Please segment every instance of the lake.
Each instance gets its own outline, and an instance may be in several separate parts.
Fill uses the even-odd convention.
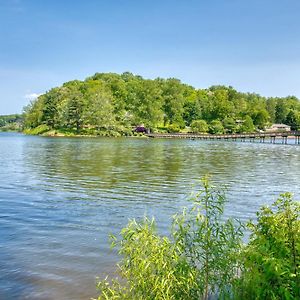
[[[300,146],[214,141],[119,138],[54,138],[27,136],[11,133],[0,133],[0,299],[57,299],[64,300],[88,299],[97,295],[95,287],[96,277],[107,273],[111,273],[118,258],[109,248],[108,237],[109,233],[117,233],[127,222],[129,218],[140,218],[146,215],[156,217],[161,232],[168,232],[171,216],[189,203],[190,194],[196,187],[200,177],[207,173],[211,174],[215,184],[225,184],[228,190],[227,195],[226,215],[240,218],[244,221],[255,217],[255,213],[261,205],[272,203],[280,193],[288,191],[295,193],[295,198],[300,199]]]

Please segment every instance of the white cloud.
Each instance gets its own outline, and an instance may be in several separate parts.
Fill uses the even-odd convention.
[[[34,100],[40,96],[42,94],[34,93],[28,93],[30,94],[26,94],[24,97],[28,100]]]

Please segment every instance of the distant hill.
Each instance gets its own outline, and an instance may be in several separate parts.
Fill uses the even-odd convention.
[[[248,132],[263,128],[272,123],[284,123],[289,125],[294,129],[300,128],[300,102],[296,97],[290,96],[282,98],[274,97],[267,98],[254,93],[245,93],[239,92],[232,87],[222,86],[213,86],[206,89],[197,89],[174,78],[165,79],[159,78],[152,80],[127,72],[122,74],[108,73],[97,73],[83,81],[75,80],[64,83],[62,86],[53,88],[29,104],[24,110],[24,124],[26,132],[38,134],[45,132],[56,134],[118,135],[131,135],[133,129],[137,126],[142,126],[152,131],[167,131],[172,132],[185,131],[218,133],[227,132]]]

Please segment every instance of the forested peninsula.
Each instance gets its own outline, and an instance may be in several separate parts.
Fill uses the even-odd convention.
[[[58,87],[53,88],[30,103],[24,110],[24,132],[30,134],[63,135],[129,136],[141,134],[135,129],[141,127],[153,132],[186,132],[220,134],[225,133],[232,133],[253,132],[257,130],[263,130],[272,123],[284,123],[290,126],[292,130],[300,130],[300,100],[294,96],[282,97],[264,97],[254,93],[247,93],[239,92],[232,87],[222,86],[215,86],[205,89],[197,89],[174,78],[165,79],[159,78],[152,80],[127,72],[121,74],[111,73],[98,73],[82,81],[78,80],[69,81]]]

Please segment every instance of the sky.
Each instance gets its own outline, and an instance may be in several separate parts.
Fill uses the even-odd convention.
[[[149,78],[164,77],[175,77],[197,88],[206,88],[215,84],[230,85],[242,92],[254,92],[266,96],[283,96],[294,95],[300,98],[300,0],[138,0],[0,0],[0,114],[20,113],[24,107],[38,95],[69,80],[78,79],[82,80],[98,72],[114,72],[121,73],[127,71]]]

